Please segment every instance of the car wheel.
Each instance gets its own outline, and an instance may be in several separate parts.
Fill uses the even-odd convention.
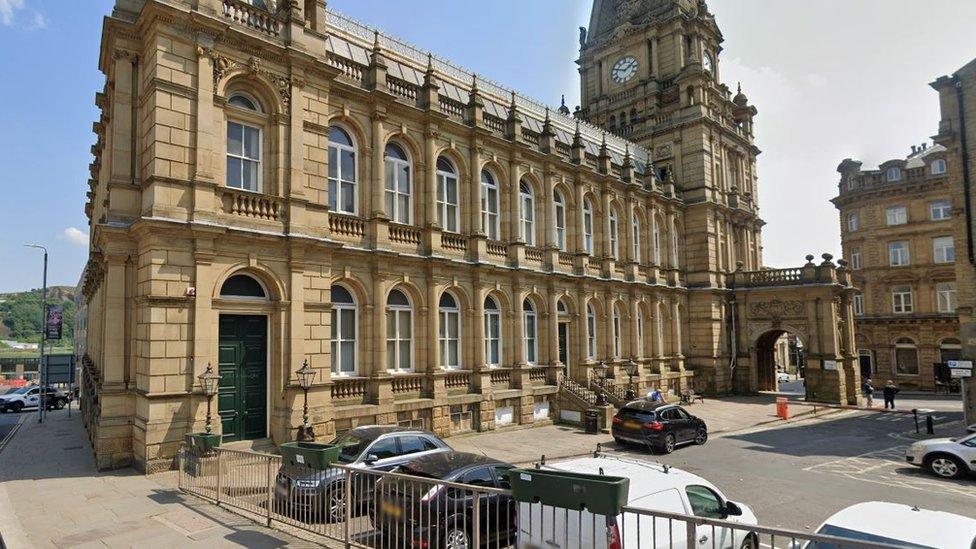
[[[471,549],[471,540],[466,528],[461,524],[454,522],[449,527],[445,533],[444,538],[444,549]]]
[[[0,413],[4,413],[4,415],[8,411],[6,407],[0,407]]]
[[[627,442],[620,438],[614,437],[614,442],[619,446],[626,446],[627,444]]]
[[[12,411],[15,413],[20,413],[23,408],[23,403],[19,402],[15,402],[12,406]]]
[[[927,468],[936,475],[943,478],[960,478],[965,473],[965,466],[956,458],[952,456],[944,454],[939,454],[926,459]]]
[[[57,399],[55,402],[54,407],[55,409],[60,410],[64,408],[65,406],[65,400],[63,399]]]
[[[675,450],[676,444],[676,439],[674,435],[670,433],[665,436],[664,442],[661,447],[662,452],[665,454],[671,454]]]
[[[346,512],[345,491],[344,482],[340,481],[327,487],[325,491],[325,509],[327,521],[333,523],[344,521]]]
[[[703,445],[707,442],[708,438],[708,433],[706,427],[699,427],[696,434],[694,441],[696,445]]]
[[[740,549],[759,549],[759,544],[755,534],[750,534],[743,542],[740,547]]]

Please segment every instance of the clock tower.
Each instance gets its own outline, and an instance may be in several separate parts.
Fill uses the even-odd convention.
[[[673,179],[684,224],[678,228],[682,243],[682,264],[688,289],[690,344],[686,361],[709,386],[721,390],[731,382],[719,373],[728,365],[731,348],[727,336],[727,284],[734,269],[755,270],[762,268],[761,226],[756,199],[756,158],[760,151],[753,144],[753,120],[757,112],[739,88],[734,92],[721,81],[722,35],[704,0],[595,0],[588,28],[581,28],[579,67],[581,79],[581,107],[576,116],[647,148],[654,167],[666,179]]]

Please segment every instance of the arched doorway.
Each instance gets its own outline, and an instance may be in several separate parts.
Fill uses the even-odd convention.
[[[802,378],[805,364],[805,349],[804,342],[795,334],[789,331],[781,329],[774,329],[765,332],[756,339],[756,374],[757,390],[762,391],[779,391],[779,378],[784,373],[790,380]]]

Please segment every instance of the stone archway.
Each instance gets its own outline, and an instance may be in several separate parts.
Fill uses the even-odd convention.
[[[741,351],[737,353],[733,380],[735,392],[754,392],[776,389],[776,368],[773,359],[773,346],[781,334],[790,333],[803,342],[805,351],[806,396],[808,400],[845,404],[856,404],[859,396],[860,376],[855,345],[852,301],[855,290],[851,281],[850,272],[842,261],[839,267],[832,262],[832,256],[824,253],[824,262],[818,265],[812,262],[814,256],[807,256],[808,263],[799,268],[734,273],[732,305],[736,320],[735,338]]]

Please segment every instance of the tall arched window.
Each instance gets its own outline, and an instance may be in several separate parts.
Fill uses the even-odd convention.
[[[460,221],[459,208],[459,185],[457,171],[451,161],[442,156],[437,159],[437,200],[438,222],[443,229],[450,232],[459,232]]]
[[[583,245],[585,253],[592,255],[593,253],[593,213],[592,206],[589,199],[584,199],[582,207],[583,209]]]
[[[660,225],[656,216],[653,220],[652,232],[653,246],[653,256],[655,265],[661,265],[661,248]]]
[[[899,375],[918,375],[919,371],[917,346],[913,340],[909,338],[898,338],[895,343],[895,373]]]
[[[439,307],[439,322],[440,366],[444,369],[458,369],[460,365],[460,311],[456,299],[449,292],[445,292],[440,296]]]
[[[679,267],[679,231],[676,223],[673,221],[670,229],[671,235],[670,249],[671,253],[671,264],[673,268]]]
[[[555,239],[557,246],[560,251],[566,251],[566,210],[562,195],[559,191],[554,191],[554,211]]]
[[[499,192],[498,185],[495,179],[488,170],[482,170],[481,175],[481,196],[482,218],[482,227],[488,239],[497,240],[500,238],[499,224]]]
[[[412,219],[412,169],[409,157],[403,148],[395,143],[388,143],[385,150],[385,194],[386,212],[392,222],[404,224],[410,224]]]
[[[221,298],[246,299],[267,299],[267,293],[262,285],[258,280],[251,276],[246,274],[237,274],[227,278],[221,287],[220,294]]]
[[[643,310],[638,311],[637,324],[637,356],[642,359],[645,355],[645,342],[644,340],[645,334],[644,330],[645,326],[645,319]]]
[[[355,375],[357,371],[356,355],[357,341],[357,309],[352,294],[344,287],[340,285],[333,285],[331,289],[332,310],[331,343],[331,364],[333,376]]]
[[[537,318],[535,309],[530,300],[526,298],[523,302],[524,345],[525,361],[529,364],[535,364],[537,361]]]
[[[392,290],[388,296],[387,305],[387,369],[391,372],[409,372],[413,370],[412,357],[412,308],[408,299],[404,293],[399,290]]]
[[[534,218],[534,197],[532,189],[530,185],[524,181],[520,183],[520,198],[519,203],[520,227],[522,240],[528,245],[534,246],[536,241],[535,237]]]
[[[328,135],[329,143],[328,153],[329,173],[328,183],[329,207],[331,211],[350,214],[356,214],[358,209],[357,188],[357,152],[353,141],[348,133],[343,129],[337,126],[330,126]]]
[[[620,310],[618,305],[615,305],[613,309],[613,329],[614,357],[619,358],[622,354],[622,322]]]
[[[485,338],[485,359],[488,366],[493,367],[498,367],[501,363],[501,311],[495,299],[489,296],[485,300],[484,306],[485,312],[484,324]]]
[[[596,315],[594,310],[592,304],[588,304],[587,307],[586,319],[587,333],[587,354],[589,359],[596,359],[596,354],[597,343],[596,332],[597,327],[596,320]]]
[[[641,225],[637,213],[635,212],[632,217],[632,231],[633,235],[632,250],[632,260],[637,263],[641,263]]]
[[[611,115],[609,118],[608,129],[611,133],[616,133],[616,127],[617,123],[615,115]]]
[[[656,335],[657,351],[656,356],[660,357],[665,355],[664,340],[664,315],[662,305],[659,301],[655,306],[655,321]]]
[[[261,114],[262,110],[258,102],[245,94],[235,93],[229,97],[227,103],[232,108],[227,111],[228,118],[227,125],[226,181],[228,187],[254,192],[261,192],[262,134],[261,128],[254,124],[241,121],[256,114]]]
[[[610,255],[615,259],[617,259],[619,255],[619,233],[618,228],[619,226],[617,212],[611,208],[609,218],[609,235]]]

